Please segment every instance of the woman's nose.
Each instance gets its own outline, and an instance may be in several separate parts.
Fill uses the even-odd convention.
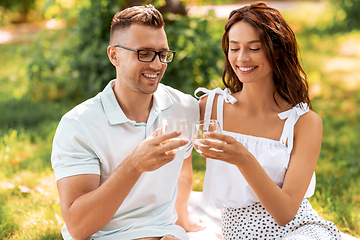
[[[246,62],[250,60],[250,58],[247,52],[243,51],[240,51],[238,58],[238,60],[242,62]]]

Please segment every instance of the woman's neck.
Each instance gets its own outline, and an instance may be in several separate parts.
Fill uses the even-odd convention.
[[[250,113],[255,114],[265,113],[269,111],[281,112],[286,110],[289,108],[289,104],[274,90],[276,89],[274,84],[267,84],[261,83],[249,83],[243,84],[243,89],[235,96],[245,109],[242,109]]]

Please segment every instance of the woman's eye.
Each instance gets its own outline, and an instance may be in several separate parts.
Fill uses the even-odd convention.
[[[230,48],[230,51],[238,51],[240,49],[238,48]]]
[[[250,48],[251,51],[256,51],[260,50],[260,48]]]

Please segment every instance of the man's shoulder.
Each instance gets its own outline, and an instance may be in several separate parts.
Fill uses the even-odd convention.
[[[62,117],[65,118],[72,118],[78,120],[82,119],[86,119],[90,117],[95,116],[97,115],[99,110],[101,110],[100,94],[97,94],[97,95],[89,99],[88,99],[77,105],[69,111]]]
[[[179,90],[167,85],[161,84],[159,84],[159,88],[158,91],[162,91],[166,92],[169,97],[173,100],[175,100],[181,102],[190,102],[194,104],[196,103],[197,105],[197,101],[192,95],[185,93],[184,93]]]

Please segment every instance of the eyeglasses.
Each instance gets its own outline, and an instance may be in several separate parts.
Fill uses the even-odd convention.
[[[113,46],[116,47],[117,47],[132,51],[137,52],[138,56],[138,60],[141,62],[153,62],[157,55],[159,56],[160,62],[164,63],[168,63],[172,62],[173,58],[174,58],[175,52],[170,50],[168,51],[161,51],[157,52],[152,50],[138,50],[122,46],[118,45]]]

